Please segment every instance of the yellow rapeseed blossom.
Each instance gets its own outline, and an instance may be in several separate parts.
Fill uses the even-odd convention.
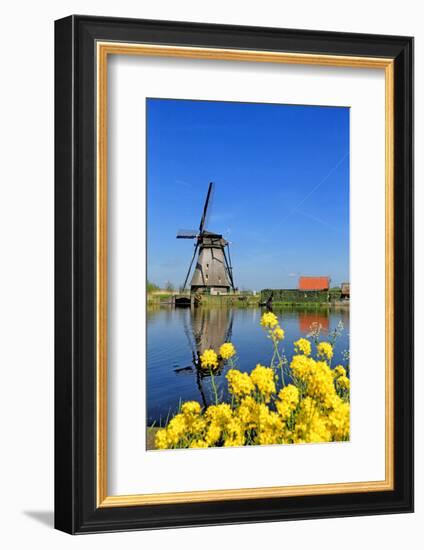
[[[234,417],[228,423],[225,428],[226,436],[224,446],[240,446],[244,445],[245,440],[244,433],[244,429],[242,424],[238,418]]]
[[[298,381],[303,384],[305,390],[307,395],[319,401],[324,404],[327,404],[328,400],[335,394],[335,390],[332,372],[327,363],[323,361],[316,361],[312,358],[302,355],[298,355],[293,357],[291,364],[291,369],[293,374]]]
[[[346,391],[350,389],[350,381],[348,377],[344,376],[339,376],[341,377],[338,377],[336,382],[339,388]]]
[[[209,446],[211,446],[218,442],[221,436],[222,432],[222,430],[219,425],[214,422],[212,422],[209,426],[206,433],[205,439]]]
[[[207,424],[205,418],[201,415],[191,414],[184,415],[186,426],[186,430],[187,434],[193,435],[197,434],[205,429]]]
[[[272,332],[272,337],[276,340],[283,340],[285,335],[284,330],[279,326],[277,326]]]
[[[221,404],[209,406],[206,411],[205,415],[209,421],[215,422],[219,426],[225,426],[228,421],[232,418],[232,410],[230,405],[226,403],[221,403]]]
[[[307,387],[307,394],[326,406],[328,401],[335,393],[335,389],[331,370],[326,362],[322,361],[315,362],[315,367],[308,380]]]
[[[155,445],[156,449],[168,449],[167,430],[165,429],[161,429],[156,432],[155,439]]]
[[[260,404],[258,408],[258,424],[256,440],[261,445],[267,445],[279,443],[281,442],[283,423],[278,414],[272,411],[264,404]]]
[[[315,360],[304,355],[295,355],[292,359],[290,366],[292,372],[295,377],[301,381],[306,381],[308,377],[313,370],[315,366]]]
[[[265,312],[262,316],[260,325],[265,328],[271,329],[275,328],[278,324],[278,319],[274,313],[270,312]]]
[[[189,447],[192,448],[205,448],[209,447],[208,443],[206,441],[199,439],[192,441],[192,442]]]
[[[328,424],[326,420],[326,416],[318,413],[317,413],[312,417],[309,428],[309,432],[306,438],[306,442],[316,443],[323,442],[330,442],[332,439],[332,435],[329,429]]]
[[[243,398],[238,407],[236,412],[237,416],[244,425],[246,429],[254,429],[257,427],[258,419],[258,404],[252,396],[248,396]]]
[[[276,407],[279,414],[283,420],[287,420],[291,415],[296,408],[299,401],[299,392],[298,388],[291,384],[289,384],[279,392],[278,397],[276,401]]]
[[[174,446],[178,445],[180,439],[184,436],[187,426],[184,415],[178,414],[172,418],[168,424],[166,429],[167,433],[168,444]]]
[[[181,407],[181,412],[186,415],[191,414],[200,414],[201,410],[201,406],[198,402],[194,401],[188,401],[190,402],[185,402]]]
[[[222,344],[219,350],[220,355],[223,359],[227,360],[234,356],[236,352],[234,347],[232,343],[226,343]]]
[[[213,349],[206,349],[200,357],[201,364],[202,368],[216,368],[218,365],[218,357],[216,353]]]
[[[340,365],[337,365],[333,370],[333,376],[336,377],[342,376],[346,376],[346,371],[344,367]]]
[[[322,415],[316,402],[310,397],[306,397],[301,403],[295,426],[293,430],[292,439],[293,443],[329,442],[332,438],[332,434],[327,425],[325,415]]]
[[[296,406],[299,401],[299,391],[297,387],[296,388],[293,384],[289,384],[281,390],[280,391],[278,396],[280,400],[286,401]]]
[[[254,389],[254,385],[248,373],[241,372],[236,369],[232,369],[228,371],[226,376],[229,386],[229,390],[234,396],[240,398],[249,395]]]
[[[294,342],[294,348],[296,353],[302,353],[308,357],[311,353],[311,343],[305,338],[300,338],[300,339]]]
[[[327,417],[327,423],[332,436],[332,441],[344,441],[349,440],[350,428],[350,405],[337,396],[333,399],[333,403]]]
[[[318,357],[323,357],[327,359],[329,361],[332,359],[333,355],[333,349],[332,345],[328,342],[320,342],[317,346]]]
[[[250,376],[251,380],[265,400],[265,402],[269,402],[271,395],[276,392],[275,381],[275,374],[273,369],[258,364],[252,372]]]

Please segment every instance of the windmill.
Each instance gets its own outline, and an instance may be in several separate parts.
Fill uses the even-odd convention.
[[[193,263],[196,256],[198,254],[197,260],[191,281],[190,288],[192,293],[201,292],[216,294],[226,294],[232,290],[235,291],[229,247],[229,243],[220,234],[206,230],[207,215],[210,208],[211,198],[214,185],[211,181],[209,185],[198,231],[179,231],[176,238],[183,239],[195,239],[194,251],[183,286],[183,290],[185,290],[192,268]]]

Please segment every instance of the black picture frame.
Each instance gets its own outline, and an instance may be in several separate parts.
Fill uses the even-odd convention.
[[[413,511],[413,38],[405,37],[267,28],[82,16],[73,15],[55,22],[55,527],[71,534],[144,529],[396,513]],[[340,56],[386,57],[394,60],[394,160],[394,305],[395,330],[394,353],[394,491],[385,491],[191,503],[98,508],[96,502],[96,162],[95,44],[98,40],[324,54]]]

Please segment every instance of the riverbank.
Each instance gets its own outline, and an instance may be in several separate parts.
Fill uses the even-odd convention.
[[[226,295],[214,295],[200,294],[192,298],[193,305],[205,307],[257,307],[260,305],[260,299],[259,295],[255,296],[251,295],[248,296],[232,294]],[[185,297],[190,299],[190,295],[186,294],[164,294],[148,294],[147,304],[150,306],[171,306],[175,305],[175,299]]]
[[[259,308],[262,302],[260,295],[239,295],[235,294],[223,295],[208,295],[204,294],[196,296],[195,303],[196,307],[223,307],[246,308]],[[302,301],[272,301],[272,308],[288,308],[323,309],[331,307],[349,307],[349,300],[306,300]],[[170,293],[156,293],[152,294],[148,294],[147,303],[148,307],[175,306],[175,298],[189,295]]]
[[[147,427],[146,442],[146,450],[155,450],[155,436],[157,432],[160,428],[156,427]]]

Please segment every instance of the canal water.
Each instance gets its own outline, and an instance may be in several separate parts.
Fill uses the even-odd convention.
[[[259,363],[268,366],[272,355],[272,345],[259,323],[262,312],[260,308],[237,309],[223,308],[149,308],[147,314],[147,425],[164,425],[167,418],[173,415],[178,409],[180,401],[195,400],[207,406],[212,402],[212,392],[210,376],[202,376],[194,364],[193,358],[208,348],[218,349],[220,345],[226,341],[231,341],[237,349],[237,367],[243,371],[250,371]],[[327,309],[273,309],[285,333],[285,338],[281,344],[289,362],[293,354],[293,342],[299,338],[308,334],[313,326],[321,325],[321,339],[325,340],[342,322],[344,329],[336,341],[334,351],[333,366],[343,362],[343,353],[349,350],[349,307],[332,307]],[[225,365],[214,377],[218,392],[223,398],[227,397],[225,375],[229,367]]]

